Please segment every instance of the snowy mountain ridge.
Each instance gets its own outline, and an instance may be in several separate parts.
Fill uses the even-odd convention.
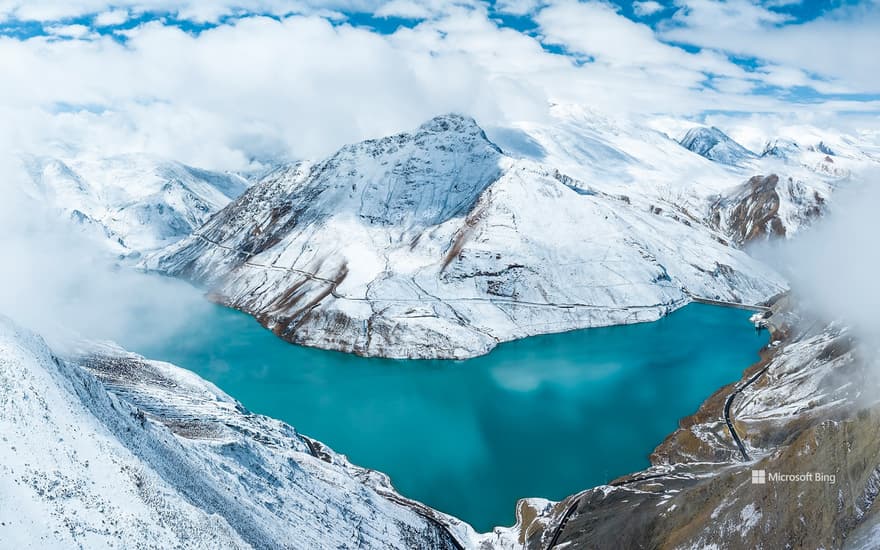
[[[213,218],[195,234],[148,259],[146,266],[207,285],[215,300],[250,313],[278,335],[293,342],[361,354],[395,357],[467,357],[485,353],[502,341],[545,332],[653,320],[688,302],[691,295],[757,303],[784,289],[785,281],[741,251],[723,243],[723,238],[686,208],[662,201],[653,191],[627,185],[632,195],[609,193],[623,188],[578,180],[546,165],[504,154],[471,118],[448,114],[430,121],[413,132],[347,146],[321,162],[291,166],[270,175]]]
[[[860,367],[852,338],[840,324],[802,319],[783,298],[765,321],[773,328],[772,343],[736,385],[720,389],[653,453],[651,468],[554,503],[535,498],[519,501],[516,526],[478,535],[464,523],[398,495],[383,474],[352,466],[344,457],[282,423],[254,414],[194,374],[108,346],[86,345],[72,357],[59,358],[37,337],[0,317],[0,435],[9,443],[0,452],[0,542],[26,547],[37,533],[41,548],[113,546],[211,547],[542,549],[562,546],[709,547],[736,540],[743,547],[784,546],[786,536],[809,527],[811,540],[828,547],[874,548],[880,531],[878,513],[880,411],[864,394],[869,375]],[[455,115],[436,117],[413,132],[350,145],[324,160],[285,165],[270,173],[190,235],[147,259],[147,264],[210,286],[216,300],[248,311],[288,340],[364,354],[428,356],[427,342],[452,358],[486,352],[503,339],[576,327],[653,319],[699,295],[751,302],[786,286],[783,280],[740,250],[742,244],[774,235],[791,235],[820,215],[853,173],[879,159],[878,147],[811,135],[789,156],[766,155],[739,166],[724,165],[693,153],[657,132],[559,106],[553,123],[519,125],[490,139],[473,120]],[[837,487],[781,485],[773,501],[749,480],[754,466],[772,471],[841,471]],[[44,181],[48,187],[70,185],[102,213],[101,184],[76,188],[79,169]],[[124,241],[159,244],[164,218],[150,217],[150,239]],[[149,179],[141,196],[151,197],[167,178]],[[730,424],[739,432],[745,459],[731,436]],[[131,177],[153,173],[146,162]],[[118,235],[131,230],[125,217]],[[803,501],[828,504],[809,509]]]
[[[207,171],[147,155],[129,154],[111,157],[79,156],[70,158],[28,157],[25,161],[33,183],[25,191],[58,212],[101,242],[115,254],[135,257],[156,250],[190,234],[216,212],[242,193],[248,186],[247,180],[237,175]]]
[[[711,160],[730,165],[737,165],[748,159],[753,159],[756,155],[729,137],[716,127],[697,127],[689,130],[680,142],[685,148]]]
[[[792,235],[826,211],[834,190],[855,171],[875,162],[853,153],[833,159],[818,151],[803,151],[797,158],[757,157],[734,166],[708,160],[656,131],[569,106],[558,105],[552,123],[529,123],[492,131],[498,147],[472,119],[458,115],[438,116],[414,131],[346,146],[327,159],[288,166],[273,172],[190,237],[148,258],[144,266],[205,285],[215,300],[251,314],[285,340],[359,354],[398,357],[469,357],[487,352],[500,342],[540,333],[655,319],[697,297],[757,303],[785,289],[785,282],[739,248],[756,239]]]
[[[476,535],[467,524],[397,495],[385,474],[352,466],[345,457],[302,435],[284,423],[253,414],[199,376],[169,364],[149,360],[108,345],[83,344],[79,355],[63,359],[55,355],[40,338],[0,316],[0,399],[5,411],[0,417],[0,435],[6,443],[0,449],[0,539],[5,547],[69,548],[74,547],[323,548],[448,548],[477,547]]]

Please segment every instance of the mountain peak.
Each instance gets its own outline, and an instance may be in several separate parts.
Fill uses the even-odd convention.
[[[809,146],[808,150],[822,153],[826,155],[832,156],[836,156],[836,154],[832,148],[827,145],[824,141],[819,141],[819,144]]]
[[[485,142],[498,153],[502,153],[501,149],[489,139],[482,127],[481,128],[474,118],[457,113],[449,113],[436,116],[419,126],[414,134],[415,136],[438,135],[442,135],[447,139],[453,136],[459,136]]]
[[[471,133],[474,131],[482,131],[476,121],[471,117],[456,113],[448,113],[436,116],[424,123],[419,127],[418,131],[423,132],[441,133],[448,132],[461,133]]]
[[[800,146],[793,140],[785,138],[775,138],[767,142],[761,155],[763,157],[767,157],[769,156],[781,158],[786,158],[800,153]]]
[[[719,129],[714,127],[698,127],[690,129],[679,143],[686,148],[710,160],[730,165],[734,165],[748,158],[755,157],[753,153],[732,139]]]

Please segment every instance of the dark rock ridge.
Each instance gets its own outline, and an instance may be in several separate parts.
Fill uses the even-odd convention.
[[[737,244],[741,245],[771,237],[785,237],[788,231],[809,223],[824,214],[826,206],[826,197],[815,190],[811,190],[800,182],[788,178],[782,183],[778,175],[772,174],[766,176],[756,175],[724,197],[720,197],[710,206],[710,224],[726,234]]]

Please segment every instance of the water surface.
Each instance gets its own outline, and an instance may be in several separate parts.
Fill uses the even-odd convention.
[[[400,493],[470,522],[479,532],[514,523],[515,501],[524,496],[556,499],[649,466],[647,455],[677,426],[678,419],[695,411],[699,404],[722,385],[738,380],[743,370],[756,360],[767,335],[756,335],[744,311],[694,303],[657,322],[534,337],[501,345],[487,356],[465,361],[410,361],[371,359],[286,344],[243,313],[213,305],[212,314],[160,344],[133,349],[151,358],[168,361],[191,370],[219,386],[252,411],[279,418],[346,455],[356,464],[386,472]]]

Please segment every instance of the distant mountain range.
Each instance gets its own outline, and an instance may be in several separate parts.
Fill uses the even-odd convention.
[[[33,186],[25,191],[60,213],[103,242],[109,250],[121,255],[136,255],[156,250],[189,235],[207,221],[209,217],[243,192],[248,186],[247,180],[239,175],[213,172],[146,155],[130,154],[112,157],[78,156],[72,158],[28,157],[26,163],[32,178]]]
[[[690,130],[680,142],[682,146],[710,160],[730,165],[737,165],[748,159],[756,158],[755,154],[733,140],[716,127],[697,127]]]
[[[759,157],[716,128],[691,128],[679,143],[656,131],[578,107],[556,105],[550,122],[484,130],[472,119],[457,115],[438,116],[412,132],[348,145],[324,160],[282,164],[251,180],[238,174],[216,173],[145,155],[27,159],[34,195],[100,241],[115,254],[161,272],[186,278],[207,288],[215,300],[253,315],[282,338],[297,343],[372,356],[464,358],[486,353],[500,342],[540,333],[653,320],[697,297],[736,302],[759,302],[787,288],[784,280],[741,250],[745,244],[772,236],[790,236],[826,211],[836,187],[845,183],[852,169],[877,163],[871,152],[845,136],[826,136],[805,148],[783,138],[772,139]]]

